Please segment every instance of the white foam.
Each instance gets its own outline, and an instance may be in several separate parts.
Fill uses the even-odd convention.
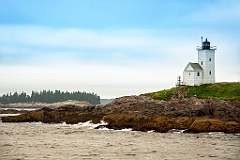
[[[88,127],[88,129],[93,129],[99,126],[104,125],[105,125],[109,124],[103,121],[100,121],[102,122],[95,124],[91,122],[93,121],[87,121],[85,122],[80,122],[76,124],[66,124],[66,122],[64,122],[60,124],[58,124],[58,126],[69,127],[77,128]]]
[[[86,122],[81,123],[83,122],[81,122],[76,125],[78,125],[84,127],[90,127],[90,130],[92,128],[93,129],[99,126],[104,125],[105,125],[109,124],[103,121],[100,121],[102,122],[95,124],[91,122],[93,121],[88,121]]]
[[[68,126],[69,125],[65,123],[67,122],[63,122],[59,124],[56,125],[64,126]]]
[[[169,133],[183,133],[185,130],[172,129],[167,132]]]
[[[64,122],[57,124],[57,126],[66,127],[80,128],[83,127],[89,127],[89,129],[93,129],[101,125],[105,125],[109,124],[103,121],[100,121],[102,122],[95,124],[91,122],[93,121],[87,121],[85,122],[80,122],[76,124],[68,124],[65,122]]]
[[[122,131],[127,132],[128,131],[132,131],[132,128],[124,128],[126,129],[116,130],[118,131]]]
[[[4,117],[13,116],[17,116],[22,114],[0,114],[0,117]]]
[[[100,127],[102,128],[98,128],[98,130],[107,131],[113,131],[115,129],[110,129],[106,127]]]
[[[34,122],[34,124],[39,125],[45,124],[42,122]]]

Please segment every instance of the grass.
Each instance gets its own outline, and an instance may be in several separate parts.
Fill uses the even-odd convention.
[[[147,96],[157,100],[163,100],[167,101],[170,100],[174,93],[177,89],[178,88],[171,88],[171,89],[159,91],[157,92],[153,92],[149,93],[141,94],[141,96]]]
[[[230,83],[225,82],[223,83],[206,84],[199,86],[184,86],[176,87],[166,90],[164,90],[156,92],[141,94],[141,96],[148,96],[154,99],[161,100],[170,100],[176,92],[179,92],[184,93],[184,97],[186,98],[187,97],[188,98],[196,95],[198,98],[203,99],[213,99],[229,101],[240,101],[240,82],[236,82]]]

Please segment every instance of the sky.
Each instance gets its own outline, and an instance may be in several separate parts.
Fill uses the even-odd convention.
[[[197,62],[197,46],[201,45],[201,36],[208,38],[212,46],[217,46],[216,55],[216,82],[235,82],[240,81],[240,0],[201,0],[197,1],[187,0],[50,0],[0,0],[0,95],[12,92],[26,92],[30,94],[32,90],[38,91],[42,90],[83,91],[97,94],[102,98],[113,98],[131,95],[138,95],[144,93],[157,91],[174,87],[178,76],[182,76],[185,66],[190,62]]]

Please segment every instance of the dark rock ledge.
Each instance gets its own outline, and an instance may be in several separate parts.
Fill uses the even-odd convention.
[[[157,132],[167,132],[172,129],[184,130],[191,133],[210,132],[240,133],[240,102],[235,102],[206,99],[189,98],[181,100],[163,101],[154,100],[148,97],[140,96],[127,96],[125,97],[121,97],[106,105],[93,105],[83,106],[67,105],[59,107],[55,109],[43,108],[39,110],[28,112],[18,116],[10,117],[2,117],[2,122],[36,122],[40,121],[44,123],[56,123],[65,122],[71,124],[92,120],[93,123],[98,123],[102,120],[108,123],[106,127],[113,129],[118,129],[131,128],[137,131],[148,131],[153,130]]]

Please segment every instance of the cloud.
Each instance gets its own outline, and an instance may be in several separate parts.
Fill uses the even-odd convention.
[[[204,6],[199,5],[199,8],[200,12],[195,11],[183,18],[185,18],[191,21],[191,23],[197,25],[197,24],[201,24],[203,28],[205,26],[209,28],[209,29],[213,29],[217,27],[220,28],[236,27],[240,25],[240,9],[239,11],[240,6],[240,2],[232,0],[234,1],[217,0],[219,1],[214,1],[206,3],[204,3]]]
[[[173,44],[172,39],[162,38],[153,36],[154,32],[160,35],[159,31],[147,30],[105,30],[101,31],[74,29],[57,29],[35,26],[2,26],[0,29],[0,35],[1,33],[0,41],[2,45],[0,54],[3,58],[8,56],[21,55],[28,59],[35,57],[56,56],[67,55],[75,58],[77,57],[89,59],[97,59],[104,60],[107,58],[111,60],[118,58],[122,58],[126,60],[130,58],[131,60],[136,59],[145,59],[151,57],[160,57],[164,59],[166,54],[179,53],[175,51],[180,48],[187,50],[187,47],[182,46],[183,41]]]
[[[131,67],[127,66],[117,66],[97,64],[71,63],[62,65],[60,61],[58,65],[33,66],[29,67],[28,65],[24,66],[22,65],[0,66],[0,74],[3,76],[0,80],[2,86],[0,91],[4,93],[5,90],[9,90],[13,92],[17,89],[19,91],[25,91],[29,92],[32,90],[51,89],[53,90],[57,89],[66,90],[84,90],[90,92],[95,92],[99,94],[104,97],[112,97],[121,95],[138,94],[145,92],[153,91],[160,89],[164,84],[168,83],[172,76],[176,76],[171,74],[162,68],[155,71],[151,68],[154,66],[144,66],[136,68]],[[165,85],[165,87],[169,87],[175,84]],[[174,72],[174,67],[169,70]],[[111,89],[111,94],[107,92]],[[5,85],[8,88],[4,88]]]
[[[135,34],[132,32],[127,32],[106,30],[101,31],[76,29],[62,29],[46,27],[36,26],[2,26],[0,29],[2,37],[2,41],[8,42],[12,42],[13,39],[15,43],[26,45],[47,46],[55,47],[53,46],[72,47],[76,48],[85,47],[117,47],[115,46],[122,47],[127,47],[129,48],[134,47],[137,45],[148,44],[149,42],[146,38],[148,37],[142,37],[142,35],[136,35],[141,33],[145,30],[140,31]]]

